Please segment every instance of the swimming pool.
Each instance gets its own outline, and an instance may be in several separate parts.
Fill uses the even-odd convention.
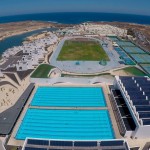
[[[36,92],[32,100],[31,105],[32,106],[39,106],[64,107],[105,107],[106,105],[104,94],[102,88],[98,87],[38,87]]]
[[[26,137],[39,138],[58,139],[73,140],[93,140],[108,139],[112,139],[114,138],[114,134],[111,123],[109,115],[108,110],[59,110],[33,109],[29,108],[27,112],[18,131],[16,135],[16,139],[20,140],[24,140]]]

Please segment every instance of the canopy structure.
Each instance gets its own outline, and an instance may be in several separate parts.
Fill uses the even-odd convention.
[[[79,65],[80,65],[80,62],[78,61],[74,64]]]
[[[107,61],[103,60],[99,61],[99,64],[103,66],[106,66],[107,65]]]

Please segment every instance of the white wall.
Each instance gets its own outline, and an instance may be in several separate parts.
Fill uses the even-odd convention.
[[[135,138],[150,138],[150,126],[141,126],[138,128],[137,129],[135,132],[133,132],[132,136]]]

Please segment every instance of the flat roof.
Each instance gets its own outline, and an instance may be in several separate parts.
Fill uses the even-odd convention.
[[[22,110],[28,99],[28,98],[30,95],[34,87],[34,83],[31,83],[26,89],[22,95],[20,96],[15,105],[11,107],[5,111],[1,113],[0,114],[0,135],[6,135],[10,134],[10,133],[12,130]]]

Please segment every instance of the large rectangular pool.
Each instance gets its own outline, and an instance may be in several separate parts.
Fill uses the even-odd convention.
[[[104,94],[102,88],[98,87],[38,87],[36,92],[32,100],[31,105],[32,106],[37,106],[54,107],[105,107],[106,105]]]
[[[26,137],[39,138],[57,139],[74,140],[93,140],[110,139],[114,139],[114,134],[108,111],[109,110],[59,110],[33,109],[29,108],[25,116],[16,135],[16,139],[20,140],[24,140]]]

